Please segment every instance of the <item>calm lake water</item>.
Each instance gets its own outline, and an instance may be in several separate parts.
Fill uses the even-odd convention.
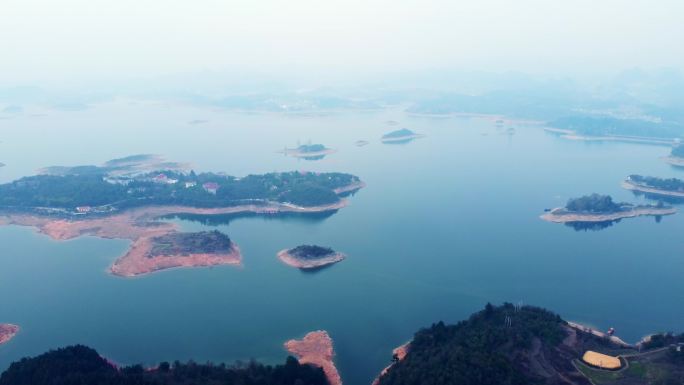
[[[77,112],[50,111],[40,116],[20,115],[0,122],[0,176],[0,182],[10,181],[48,165],[96,164],[132,153],[157,153],[171,160],[191,162],[196,170],[223,171],[236,176],[274,171],[299,170],[348,172],[359,176],[369,185],[350,199],[350,206],[327,218],[242,218],[214,226],[194,221],[176,220],[186,230],[219,228],[240,244],[245,266],[170,270],[131,280],[110,276],[104,270],[128,248],[128,241],[87,237],[57,243],[29,228],[0,226],[0,322],[18,323],[23,330],[14,340],[0,348],[0,371],[18,358],[73,343],[88,344],[116,362],[153,364],[165,359],[228,362],[253,358],[270,363],[284,362],[283,341],[325,328],[334,339],[337,365],[346,384],[368,384],[391,359],[391,349],[409,340],[417,329],[437,321],[457,322],[490,302],[516,301],[548,307],[566,318],[603,328],[615,327],[618,335],[631,342],[653,331],[684,330],[684,214],[666,217],[657,224],[653,217],[628,219],[600,231],[580,231],[538,219],[544,209],[563,205],[568,198],[594,192],[611,194],[617,200],[643,202],[619,186],[622,179],[631,173],[684,177],[684,173],[665,164],[658,158],[668,153],[668,148],[618,143],[587,143],[562,140],[535,126],[515,125],[515,135],[506,135],[490,120],[457,118],[441,119],[406,115],[400,111],[342,113],[316,116],[235,113],[162,104],[117,102]],[[316,273],[303,273],[278,262],[276,251],[304,243],[327,245],[349,254],[347,260]],[[275,151],[310,141],[340,150],[322,160],[312,162],[285,157]],[[404,145],[382,145],[379,136],[403,126],[427,136]],[[369,140],[369,146],[355,147],[356,140]],[[387,119],[401,122],[399,126],[388,126]],[[188,124],[196,119],[209,121],[202,124]]]

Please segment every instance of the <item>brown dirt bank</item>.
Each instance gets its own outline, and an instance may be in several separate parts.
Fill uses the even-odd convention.
[[[410,341],[392,350],[393,356],[393,363],[384,368],[378,376],[373,381],[372,385],[377,385],[382,377],[386,374],[395,363],[404,360],[409,351]]]
[[[314,269],[333,264],[341,261],[345,259],[346,255],[342,253],[336,252],[330,255],[324,257],[311,260],[297,257],[289,253],[289,249],[285,249],[278,252],[277,255],[280,260],[287,265],[301,269]]]
[[[50,217],[26,214],[0,214],[0,225],[15,225],[36,227],[39,232],[47,235],[56,240],[66,240],[88,235],[109,239],[127,239],[132,241],[131,248],[110,267],[110,273],[121,276],[135,276],[175,267],[211,266],[228,264],[237,266],[242,262],[238,246],[233,243],[233,252],[226,254],[197,254],[182,256],[162,256],[151,258],[145,256],[151,245],[151,238],[168,234],[178,230],[173,224],[156,221],[162,216],[180,214],[217,215],[247,212],[262,213],[287,212],[312,213],[337,210],[346,206],[347,200],[341,200],[336,203],[322,206],[304,207],[281,203],[270,203],[266,205],[248,205],[220,208],[198,208],[179,206],[151,206],[132,209],[109,216],[75,220],[57,219]]]
[[[287,350],[296,356],[301,364],[311,364],[322,368],[324,371],[331,385],[342,385],[342,381],[333,361],[334,353],[332,340],[326,331],[320,330],[308,333],[302,340],[289,340],[284,345]]]
[[[672,215],[678,211],[674,208],[657,208],[653,207],[645,208],[640,208],[638,207],[631,210],[616,213],[606,214],[585,214],[576,213],[558,214],[558,212],[564,208],[556,208],[540,216],[541,219],[551,222],[558,223],[587,222],[606,222],[613,221],[624,218],[628,218],[640,216],[651,216]]]
[[[18,333],[20,329],[19,326],[12,324],[0,324],[0,345],[1,345],[8,342]]]

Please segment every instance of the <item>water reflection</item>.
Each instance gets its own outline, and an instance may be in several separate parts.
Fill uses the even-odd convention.
[[[331,211],[312,213],[301,213],[287,212],[268,214],[248,212],[232,214],[211,215],[191,214],[173,214],[162,218],[167,219],[176,219],[190,221],[209,226],[227,225],[238,219],[256,217],[260,217],[266,220],[289,220],[307,223],[317,223],[321,222],[335,214],[339,210],[329,210]]]
[[[565,225],[572,228],[576,231],[599,231],[608,228],[621,221],[622,220],[618,219],[613,221],[595,222],[571,222],[565,223]]]

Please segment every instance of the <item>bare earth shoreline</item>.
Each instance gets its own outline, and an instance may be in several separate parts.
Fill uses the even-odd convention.
[[[302,340],[289,340],[284,345],[287,351],[295,355],[301,364],[311,364],[322,368],[331,385],[342,385],[342,381],[338,371],[333,361],[334,353],[333,344],[332,340],[326,331],[321,330],[307,333]]]
[[[671,191],[659,189],[654,188],[641,185],[625,180],[622,184],[622,187],[629,190],[645,193],[673,197],[684,198],[684,192]]]
[[[558,223],[587,222],[605,222],[614,221],[620,219],[641,216],[658,216],[675,214],[677,210],[674,208],[636,207],[633,209],[614,213],[606,214],[576,213],[558,213],[564,208],[556,208],[540,216],[541,219],[551,222]]]
[[[0,324],[0,345],[1,345],[8,342],[13,338],[14,338],[19,331],[20,331],[20,327],[16,325],[12,324]]]
[[[177,227],[170,223],[157,221],[161,217],[177,214],[213,215],[247,213],[269,214],[290,212],[295,213],[314,213],[339,210],[347,205],[347,200],[341,199],[340,201],[329,205],[303,207],[290,204],[273,202],[263,205],[246,205],[217,208],[200,208],[180,206],[150,206],[131,209],[109,216],[75,220],[60,219],[30,214],[13,214],[9,213],[0,215],[0,225],[14,225],[35,227],[39,232],[57,240],[73,239],[85,235],[90,235],[108,239],[127,239],[133,242],[126,254],[118,258],[109,269],[110,274],[125,277],[138,276],[169,268],[184,267],[227,265],[240,265],[242,259],[238,245],[233,244],[230,254],[195,254],[180,256],[159,256],[150,258],[146,256],[152,244],[150,239],[177,231]]]

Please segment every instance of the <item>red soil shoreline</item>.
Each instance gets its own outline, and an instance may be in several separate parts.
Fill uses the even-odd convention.
[[[325,257],[312,260],[303,259],[295,256],[289,253],[289,249],[285,249],[277,252],[277,256],[284,264],[301,269],[314,269],[329,265],[334,264],[343,260],[347,257],[345,254],[337,252]]]
[[[407,355],[409,351],[410,343],[410,341],[392,350],[393,355],[393,359],[397,359],[382,370],[380,374],[376,377],[372,383],[372,385],[377,385],[382,377],[387,374],[389,370],[393,367],[395,363],[404,360]]]
[[[302,340],[288,340],[284,345],[287,351],[297,356],[298,360],[301,364],[311,364],[322,368],[331,385],[342,385],[342,380],[333,361],[334,353],[333,344],[332,340],[326,331],[321,330],[308,333]]]
[[[16,325],[12,324],[0,324],[0,345],[4,344],[8,342],[15,337],[18,332],[20,331],[20,327]]]
[[[283,212],[312,213],[339,210],[347,205],[347,200],[341,199],[340,201],[330,205],[303,207],[285,203],[269,203],[265,205],[247,205],[218,208],[199,208],[179,206],[149,206],[132,209],[108,216],[74,220],[70,220],[27,214],[8,214],[0,215],[0,225],[15,225],[36,227],[39,232],[57,240],[66,240],[88,235],[109,239],[126,239],[133,242],[125,255],[119,257],[109,269],[110,273],[118,276],[127,277],[137,276],[175,267],[201,267],[221,265],[241,265],[241,254],[238,246],[233,243],[233,252],[226,254],[196,254],[184,256],[162,256],[151,258],[146,258],[146,252],[151,246],[151,238],[177,231],[177,227],[170,223],[155,221],[160,217],[176,214],[192,214],[207,215],[230,214],[247,212],[262,213],[278,213]]]

